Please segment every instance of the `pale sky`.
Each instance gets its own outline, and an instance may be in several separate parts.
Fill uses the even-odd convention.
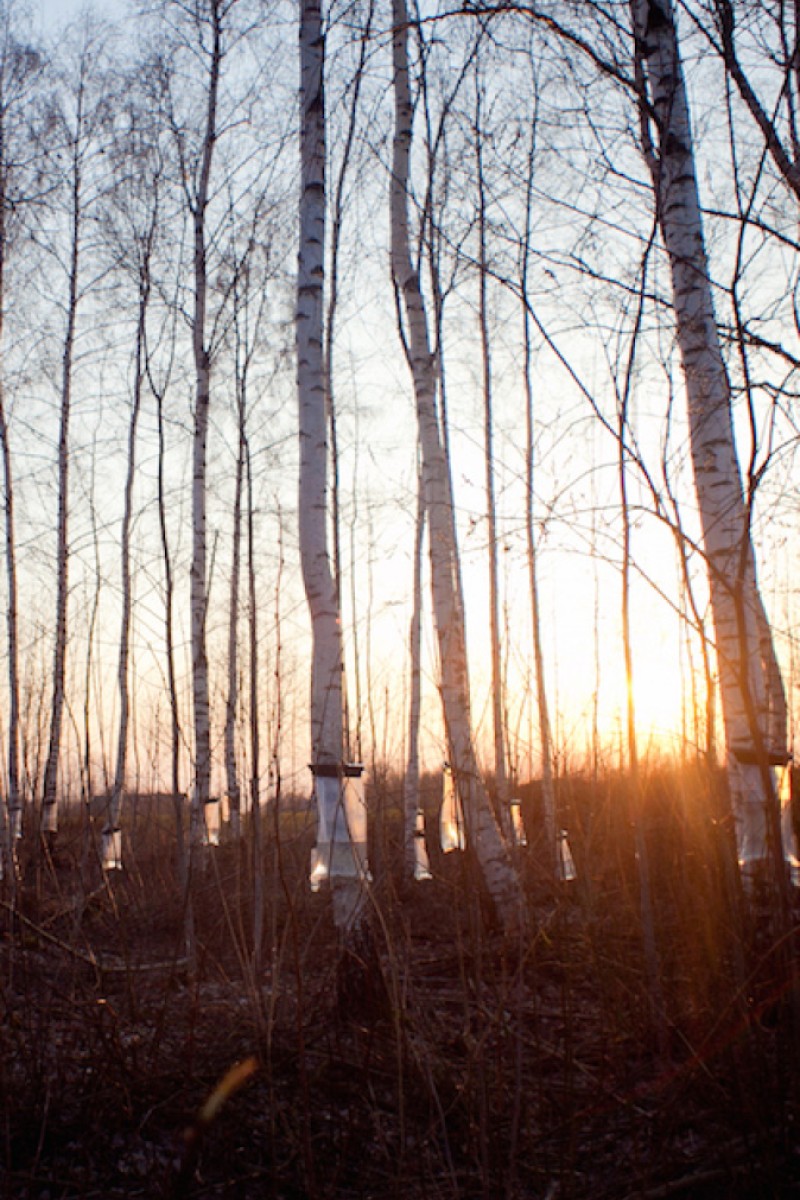
[[[88,3],[84,0],[31,0],[31,8],[41,21],[42,28],[56,27],[70,21],[80,13],[84,8],[89,7],[104,16],[113,17],[121,15],[125,8],[125,0],[94,0],[94,3]]]

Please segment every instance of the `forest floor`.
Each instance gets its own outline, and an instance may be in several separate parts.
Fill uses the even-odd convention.
[[[577,805],[571,815],[579,880],[556,888],[545,881],[533,850],[519,852],[531,925],[525,934],[508,937],[484,895],[468,855],[433,856],[434,880],[412,886],[403,882],[395,829],[376,843],[369,934],[355,952],[343,951],[332,926],[329,898],[307,888],[308,830],[266,839],[262,963],[253,963],[252,856],[234,845],[214,849],[193,883],[196,969],[185,958],[185,911],[169,849],[147,824],[125,869],[103,878],[96,861],[87,862],[81,822],[62,834],[53,860],[30,846],[15,902],[6,894],[0,914],[0,1197],[49,1200],[192,1197],[291,1200],[479,1200],[649,1200],[800,1196],[800,1034],[795,974],[797,913],[776,924],[767,908],[743,921],[724,900],[718,825],[701,806],[687,806],[665,786],[652,804],[647,825],[656,943],[645,953],[636,860],[619,799],[610,785],[597,812]],[[212,1096],[219,1111],[201,1113]]]

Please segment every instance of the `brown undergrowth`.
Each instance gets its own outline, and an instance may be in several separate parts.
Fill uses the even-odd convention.
[[[401,878],[400,830],[389,784],[373,824],[375,876],[368,934],[343,957],[324,894],[311,895],[304,881],[311,833],[295,812],[266,825],[264,939],[260,974],[253,969],[252,857],[248,845],[217,848],[191,885],[198,950],[195,971],[186,960],[183,911],[166,825],[152,816],[131,828],[127,870],[103,879],[80,814],[67,823],[52,859],[37,845],[25,846],[17,904],[6,894],[2,915],[0,1029],[2,1196],[45,1200],[198,1197],[340,1200],[395,1197],[404,1200],[697,1198],[792,1196],[800,1192],[796,1110],[798,1057],[794,930],[773,928],[768,901],[742,909],[725,880],[729,834],[711,783],[699,775],[665,771],[650,778],[641,810],[652,872],[662,1007],[655,1005],[643,958],[634,849],[625,779],[564,781],[560,795],[580,878],[558,888],[542,875],[535,844],[518,853],[531,913],[529,932],[512,943],[505,939],[468,855],[433,856],[434,881],[412,887]],[[537,826],[536,788],[523,795],[530,830]]]

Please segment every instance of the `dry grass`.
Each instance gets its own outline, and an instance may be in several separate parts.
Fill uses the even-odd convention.
[[[389,795],[375,824],[377,871],[370,935],[354,954],[341,955],[324,896],[311,896],[304,884],[310,834],[298,817],[267,825],[264,969],[257,979],[252,970],[252,861],[247,847],[222,846],[193,885],[199,961],[191,978],[184,962],[182,898],[175,882],[168,833],[158,820],[140,820],[129,869],[104,883],[95,860],[84,852],[80,821],[63,833],[53,865],[28,846],[17,914],[3,908],[0,1080],[3,1197],[57,1198],[174,1197],[448,1200],[484,1197],[620,1200],[625,1197],[778,1197],[798,1194],[796,1008],[793,1002],[794,933],[772,929],[767,908],[738,919],[725,889],[726,833],[708,779],[666,772],[649,779],[644,817],[652,869],[664,1012],[654,1009],[644,966],[626,780],[608,778],[597,791],[574,779],[561,791],[581,879],[573,889],[556,889],[540,875],[534,847],[521,862],[530,903],[531,933],[520,945],[505,942],[467,856],[434,859],[435,882],[411,888],[399,877],[399,831]],[[200,1111],[233,1065],[254,1056],[258,1065],[207,1122]],[[535,827],[535,793],[525,795],[529,827]]]

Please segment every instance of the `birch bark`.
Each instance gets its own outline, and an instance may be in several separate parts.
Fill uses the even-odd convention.
[[[208,291],[206,215],[209,203],[212,164],[217,138],[217,112],[220,76],[223,53],[222,40],[223,5],[221,0],[209,0],[207,18],[210,24],[211,40],[208,54],[209,72],[204,131],[201,144],[200,167],[195,196],[192,203],[194,291],[192,335],[195,376],[195,404],[193,446],[192,521],[193,549],[190,578],[193,701],[195,748],[195,785],[192,797],[190,837],[193,846],[201,842],[205,807],[210,798],[211,755],[209,677],[206,631],[208,596],[206,507],[207,495],[207,449],[210,407],[211,361],[206,328]]]
[[[536,139],[536,120],[535,115],[531,125],[531,138],[526,193],[524,240],[521,248],[520,283],[523,347],[523,377],[525,400],[526,451],[525,470],[525,493],[526,503],[525,524],[536,698],[541,762],[544,835],[548,860],[555,876],[559,867],[556,819],[556,793],[553,766],[553,747],[541,631],[539,575],[535,512],[535,492],[534,485],[536,464],[535,405],[533,370],[533,348],[528,290],[532,237],[534,170],[534,159]]]
[[[360,98],[371,34],[375,0],[370,0],[361,34],[358,61],[354,70],[346,131],[337,178],[333,190],[330,226],[330,246],[328,276],[328,294],[325,317],[323,349],[324,381],[329,428],[331,470],[330,474],[331,490],[332,562],[338,609],[342,613],[343,581],[343,563],[341,543],[340,462],[334,364],[336,320],[338,312],[340,261],[347,182],[351,168],[358,126]],[[355,600],[355,576],[352,572],[351,583],[353,594],[353,672],[356,694],[356,719],[358,734],[355,750],[360,759],[360,668],[358,652]],[[350,707],[347,682],[342,674],[343,734],[345,749],[348,759],[352,753]]]
[[[735,447],[730,382],[722,355],[714,310],[695,171],[689,111],[671,0],[632,0],[637,77],[641,86],[645,147],[653,181],[660,229],[669,256],[678,341],[683,364],[689,414],[690,445],[709,576],[722,706],[728,753],[728,770],[740,862],[747,873],[774,858],[776,870],[781,852],[780,822],[772,768],[787,763],[786,703],[769,628],[757,585],[750,526],[752,495],[745,496]]]
[[[328,452],[323,357],[323,308],[325,232],[325,148],[323,75],[324,65],[324,37],[319,0],[304,0],[301,12],[300,42],[301,58],[301,170],[300,237],[296,321],[297,373],[299,408],[300,468],[299,533],[302,571],[313,631],[311,698],[311,743],[313,765],[338,765],[342,758],[342,660],[339,610],[328,548]]]
[[[57,832],[57,783],[65,700],[69,554],[69,455],[73,362],[79,300],[78,290],[82,224],[84,149],[84,115],[88,64],[84,53],[80,62],[76,93],[76,109],[69,145],[69,253],[67,275],[66,323],[62,351],[60,391],[60,415],[58,453],[55,638],[53,656],[53,676],[49,740],[43,780],[42,833],[52,840]]]
[[[8,679],[7,808],[8,818],[5,828],[6,841],[0,852],[0,864],[5,859],[13,895],[16,889],[16,861],[15,842],[21,835],[22,800],[20,785],[20,703],[15,499],[11,449],[6,407],[4,321],[7,303],[7,279],[6,264],[9,242],[7,215],[10,205],[19,210],[20,196],[13,179],[14,161],[12,146],[13,117],[22,110],[26,101],[31,78],[37,74],[40,64],[36,53],[18,42],[12,25],[15,10],[11,7],[4,12],[2,35],[2,61],[0,65],[0,456],[2,460],[7,591],[6,627],[7,631]]]
[[[174,617],[175,599],[174,569],[167,525],[166,437],[164,409],[164,387],[155,390],[156,402],[158,448],[157,461],[157,503],[160,540],[164,571],[164,639],[170,714],[170,760],[172,793],[175,809],[178,876],[183,886],[186,882],[187,867],[184,836],[185,802],[180,779],[180,759],[181,731],[175,651]],[[153,388],[153,378],[150,372],[150,383]]]
[[[417,863],[417,843],[420,836],[424,839],[424,824],[421,833],[418,827],[418,813],[420,809],[419,784],[420,779],[419,758],[419,742],[421,711],[421,645],[422,617],[422,571],[425,512],[424,494],[421,477],[418,476],[418,487],[413,567],[412,612],[409,629],[410,686],[408,721],[408,758],[404,783],[404,841],[406,874],[410,879],[414,879]]]
[[[133,496],[136,473],[136,448],[145,372],[145,332],[151,290],[150,261],[157,216],[155,207],[149,225],[140,247],[139,280],[139,302],[134,361],[133,397],[128,432],[128,452],[121,537],[121,565],[122,607],[118,663],[119,716],[115,770],[106,828],[103,834],[103,866],[122,867],[121,841],[119,835],[120,819],[126,776],[130,703],[128,676],[132,606],[132,589],[130,545],[133,514]]]
[[[229,602],[228,643],[228,688],[224,737],[227,789],[230,807],[230,826],[232,839],[237,840],[241,837],[242,791],[236,757],[236,719],[239,700],[239,633],[243,527],[245,523],[248,549],[248,593],[252,616],[252,654],[257,655],[257,614],[255,608],[255,578],[252,486],[248,424],[249,418],[249,377],[261,330],[268,289],[264,285],[254,318],[251,312],[251,272],[256,256],[256,230],[259,213],[257,208],[253,218],[253,230],[243,253],[235,268],[232,291],[233,311],[234,368],[238,441],[235,477],[232,537],[233,546]],[[257,716],[257,661],[254,657],[251,667],[251,704]],[[245,486],[247,490],[247,514],[243,513]],[[253,775],[258,778],[256,757],[254,752]],[[255,807],[253,813],[254,842],[257,820]]]
[[[510,816],[504,728],[504,684],[501,659],[500,602],[494,448],[493,383],[491,340],[489,320],[487,229],[487,202],[483,148],[485,133],[482,111],[482,84],[479,73],[476,82],[475,137],[474,145],[478,202],[478,280],[479,298],[478,309],[482,364],[484,411],[484,460],[489,570],[491,675],[492,681],[492,711],[495,777],[494,782],[496,799],[501,818],[510,829]]]
[[[167,524],[167,452],[164,405],[166,383],[156,387],[148,358],[148,378],[156,400],[158,450],[157,455],[157,505],[161,552],[164,570],[164,641],[170,714],[170,758],[171,780],[176,832],[176,858],[177,878],[184,896],[184,938],[190,971],[193,975],[196,965],[196,950],[193,902],[189,886],[189,867],[185,834],[185,796],[181,788],[180,751],[182,737],[175,650],[175,576]]]
[[[300,226],[296,318],[296,335],[300,462],[299,485],[299,536],[302,571],[312,629],[312,655],[310,703],[312,766],[320,814],[317,863],[330,875],[335,924],[344,932],[355,932],[364,917],[364,882],[351,847],[346,847],[342,863],[333,863],[335,830],[344,828],[345,781],[343,776],[342,647],[339,601],[328,548],[328,430],[323,345],[325,257],[325,122],[324,89],[325,42],[320,0],[302,0],[300,26],[300,140],[301,162]],[[356,878],[338,877],[339,866],[345,871],[348,854],[353,858]],[[333,828],[327,827],[326,808],[333,812]]]
[[[239,379],[236,386],[240,394],[238,401],[239,439],[234,486],[234,504],[232,530],[233,547],[229,599],[228,630],[228,684],[224,738],[225,766],[230,815],[231,836],[237,841],[241,833],[241,791],[237,769],[235,740],[238,697],[238,636],[241,563],[242,494],[245,462],[244,386]]]
[[[264,913],[264,866],[262,848],[260,777],[261,765],[258,642],[258,616],[256,567],[255,506],[251,449],[246,427],[242,430],[247,491],[246,522],[248,605],[249,696],[249,724],[251,757],[249,790],[252,834],[253,874],[253,965],[256,976],[260,970],[263,939]],[[283,559],[282,539],[280,538],[278,578],[276,586],[276,609],[278,591],[282,577]],[[275,658],[275,671],[278,689],[280,685],[280,645],[279,640]],[[279,791],[276,787],[275,810],[277,820]],[[280,715],[278,711],[276,739],[279,735]]]
[[[408,52],[408,15],[405,0],[393,0],[393,76],[395,119],[391,189],[391,260],[394,283],[406,324],[402,334],[414,388],[429,534],[434,616],[439,648],[440,681],[450,760],[464,805],[467,829],[489,891],[507,930],[519,927],[523,920],[523,899],[519,881],[493,813],[477,767],[471,735],[469,689],[463,609],[458,582],[458,564],[448,466],[443,449],[437,402],[437,369],[430,342],[425,303],[418,270],[412,259],[408,206],[408,190],[413,129],[413,115]]]

